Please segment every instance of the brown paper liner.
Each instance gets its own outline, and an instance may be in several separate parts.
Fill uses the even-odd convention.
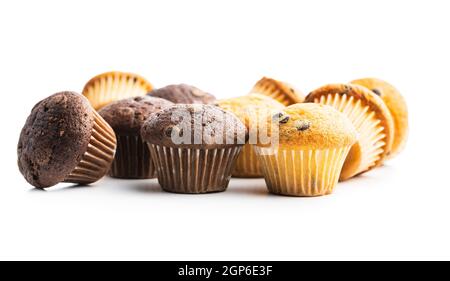
[[[340,148],[317,150],[311,150],[279,149],[255,147],[258,158],[261,162],[261,166],[268,189],[271,193],[292,196],[317,196],[330,194],[336,185],[345,159],[350,149],[350,146]]]
[[[138,179],[147,179],[156,177],[156,169],[151,158],[149,149],[147,145],[140,136],[132,135],[117,135],[117,148],[113,163],[112,164],[108,174],[113,177],[119,178]]]
[[[314,99],[313,102],[332,106],[343,113],[351,120],[359,135],[358,140],[351,150],[344,164],[340,178],[340,180],[345,180],[369,170],[379,165],[380,159],[386,147],[386,135],[379,119],[377,119],[374,112],[370,111],[368,106],[364,106],[360,101],[351,96],[335,94],[336,95],[329,95]]]
[[[245,144],[243,147],[241,152],[238,157],[234,168],[232,174],[233,177],[262,177],[263,175],[255,152],[252,144]]]
[[[231,172],[242,146],[240,146],[230,148],[208,149],[175,148],[149,144],[149,146],[152,158],[157,168],[157,175],[159,183],[165,191],[180,193],[204,193],[224,191],[227,187],[231,176]]]
[[[87,184],[95,182],[104,176],[108,171],[114,158],[116,146],[116,138],[113,130],[96,111],[93,110],[94,116],[94,124],[91,137],[86,151],[82,156],[81,160],[70,174],[65,178],[64,182],[68,182],[82,184]]]

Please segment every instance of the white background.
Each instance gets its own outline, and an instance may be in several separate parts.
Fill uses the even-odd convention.
[[[450,9],[447,1],[214,1],[126,1],[0,1],[0,54],[1,110],[0,259],[298,259],[450,259],[449,121]],[[306,93],[326,83],[347,81],[367,76],[375,76],[391,82],[404,94],[410,109],[410,137],[405,152],[383,167],[337,186],[333,195],[315,198],[293,198],[269,195],[262,180],[232,180],[227,192],[207,195],[178,195],[160,192],[156,181],[123,181],[106,178],[89,187],[72,187],[62,184],[44,191],[35,190],[22,178],[17,167],[16,147],[20,131],[33,105],[50,94],[63,90],[79,91],[91,76],[110,70],[132,71],[143,75],[157,87],[172,83],[188,82],[223,98],[245,94],[263,74],[290,82]]]

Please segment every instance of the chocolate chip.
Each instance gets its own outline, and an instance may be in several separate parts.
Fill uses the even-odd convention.
[[[171,137],[172,133],[173,127],[171,127],[167,128],[164,132],[165,136],[167,137]]]
[[[311,122],[310,121],[298,120],[295,125],[296,129],[299,131],[304,131],[310,128],[311,124]]]
[[[284,124],[288,122],[290,118],[290,116],[286,115],[285,115],[281,112],[276,114],[272,117],[273,119],[273,121],[277,121],[281,124]]]
[[[380,90],[375,88],[376,89],[371,89],[372,92],[379,96],[381,96],[381,94]]]
[[[284,124],[288,122],[290,118],[289,116],[284,116],[284,118],[280,119],[279,122],[280,124]]]

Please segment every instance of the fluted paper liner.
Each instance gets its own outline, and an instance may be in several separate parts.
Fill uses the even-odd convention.
[[[344,165],[340,179],[344,180],[369,170],[377,165],[386,147],[386,134],[380,120],[375,117],[375,112],[370,111],[369,107],[362,104],[360,100],[356,99],[352,96],[335,94],[333,95],[322,96],[314,99],[315,103],[330,105],[346,115],[354,125],[359,135],[358,140],[351,150]]]
[[[254,93],[259,93],[270,97],[278,101],[284,105],[287,106],[297,103],[303,102],[303,98],[297,95],[301,94],[298,93],[292,88],[284,82],[277,81],[273,79],[269,78],[263,78],[256,83],[251,92]]]
[[[90,102],[93,107],[97,110],[113,101],[124,99],[126,98],[145,95],[152,90],[152,85],[143,78],[139,76],[132,74],[116,72],[112,72],[97,76],[91,79],[85,86],[82,93]]]
[[[252,144],[245,144],[243,147],[241,152],[237,158],[235,166],[232,173],[233,177],[262,177],[262,171]]]
[[[350,149],[350,146],[340,148],[317,150],[301,150],[278,148],[274,149],[270,148],[255,147],[258,158],[261,162],[261,166],[268,189],[271,193],[292,196],[316,196],[330,194],[336,185],[345,159]]]
[[[95,182],[104,176],[108,171],[114,158],[116,146],[116,138],[113,130],[99,114],[93,110],[94,116],[94,124],[87,150],[82,156],[81,160],[70,174],[66,178],[63,182],[68,182],[82,184],[87,184]]]
[[[242,147],[240,146],[230,148],[210,149],[176,148],[149,144],[149,146],[152,158],[157,168],[157,175],[159,183],[164,190],[177,193],[203,193],[224,191],[227,188],[236,159]]]
[[[141,136],[131,135],[117,135],[117,148],[113,163],[109,172],[110,176],[119,178],[140,179],[145,179],[154,178],[156,175],[156,169],[151,159],[149,148],[145,142],[143,142]]]

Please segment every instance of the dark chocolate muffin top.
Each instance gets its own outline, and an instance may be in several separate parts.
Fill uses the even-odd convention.
[[[158,97],[166,99],[178,104],[211,104],[215,102],[216,98],[212,95],[197,88],[193,86],[185,84],[181,84],[177,85],[169,85],[165,87],[154,90],[148,93],[149,96]]]
[[[18,165],[20,171],[28,182],[34,186],[39,188],[43,188],[51,186],[63,181],[68,174],[76,167],[87,148],[90,139],[94,121],[93,110],[86,98],[74,92],[59,92],[41,101],[34,106],[21,132],[18,144]]]
[[[247,137],[247,131],[245,126],[236,116],[213,105],[189,104],[178,104],[160,111],[151,115],[143,125],[141,131],[142,138],[149,143],[163,146],[189,148],[201,148],[206,149],[230,147],[245,144]]]
[[[146,96],[140,96],[138,97],[128,98],[111,103],[100,110],[99,113],[113,129],[118,134],[140,134],[141,126],[150,114],[173,105],[173,103],[167,100],[161,98]]]

